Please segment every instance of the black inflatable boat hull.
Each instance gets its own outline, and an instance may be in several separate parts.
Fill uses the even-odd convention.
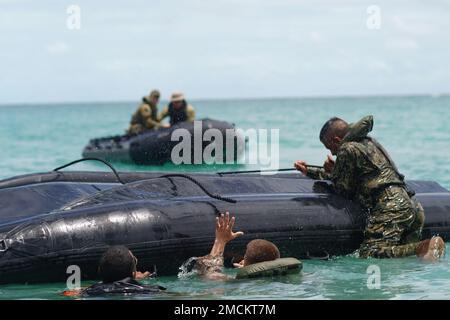
[[[116,183],[115,177],[108,173],[78,172],[53,172],[18,177],[0,182],[0,283],[65,281],[67,266],[78,265],[82,272],[83,279],[95,279],[99,258],[109,245],[119,244],[128,246],[139,259],[139,270],[152,270],[156,265],[159,275],[172,275],[177,273],[182,262],[192,256],[200,256],[209,252],[214,238],[214,219],[219,212],[230,211],[237,219],[235,230],[243,230],[246,234],[230,243],[225,253],[228,263],[231,258],[241,257],[249,239],[262,238],[275,242],[283,255],[301,258],[349,254],[357,249],[362,239],[364,216],[355,204],[335,195],[327,193],[321,184],[295,174],[281,174],[273,176],[245,175],[189,174],[209,192],[233,199],[237,203],[231,203],[211,198],[195,184],[186,178],[173,176],[161,177],[166,173],[119,173],[126,186]],[[425,237],[437,234],[450,240],[450,192],[433,182],[410,181],[410,186],[414,189],[426,212]]]
[[[93,157],[112,162],[126,162],[146,165],[151,164],[161,164],[171,161],[171,154],[173,149],[179,142],[178,140],[172,141],[172,133],[178,129],[184,129],[188,131],[193,144],[195,128],[193,123],[189,122],[183,122],[175,125],[170,128],[162,128],[156,131],[150,131],[137,135],[126,135],[92,139],[84,149],[82,154],[84,158]],[[235,130],[234,125],[227,122],[208,119],[202,119],[197,122],[201,125],[199,132],[203,135],[209,129],[215,129],[220,131],[224,142],[226,138],[227,130]],[[243,150],[238,148],[246,143],[243,139],[237,134],[234,146],[231,151],[224,148],[224,158],[227,153],[232,153],[232,158],[237,158]],[[202,141],[201,150],[204,151],[207,146],[214,142],[206,141]],[[192,163],[196,159],[192,158]]]

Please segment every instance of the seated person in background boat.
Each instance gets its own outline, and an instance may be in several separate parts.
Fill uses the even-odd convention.
[[[161,125],[157,117],[158,112],[157,107],[159,100],[160,96],[160,92],[157,90],[152,90],[150,95],[143,97],[142,102],[138,108],[133,115],[130,124],[129,128],[126,132],[130,135],[134,135],[142,133],[146,131],[151,130],[160,129]]]
[[[195,119],[195,111],[192,105],[188,104],[185,99],[184,95],[180,92],[176,92],[172,94],[171,99],[169,105],[162,110],[158,116],[158,121],[162,121],[165,117],[170,117],[169,121],[171,126],[177,123],[186,121],[193,122]]]
[[[359,257],[364,258],[370,257],[379,258],[392,258],[409,256],[415,254],[426,261],[436,261],[445,253],[445,245],[441,237],[435,237],[421,242],[421,234],[425,218],[423,208],[407,187],[403,177],[400,173],[385,149],[374,139],[367,135],[373,128],[373,116],[367,116],[356,123],[348,125],[344,120],[335,117],[326,122],[320,131],[320,140],[331,153],[337,157],[335,161],[329,154],[323,167],[319,169],[309,167],[305,161],[298,161],[293,165],[305,175],[313,179],[326,180],[331,180],[334,191],[342,196],[355,201],[367,212],[367,220],[364,233],[364,239],[359,249]]]
[[[99,296],[113,294],[149,294],[160,293],[166,288],[158,286],[141,284],[137,281],[153,276],[149,271],[142,273],[136,270],[138,260],[129,249],[124,246],[112,246],[105,252],[101,258],[98,269],[99,275],[102,281],[84,289],[78,290],[65,291],[62,295],[69,296]]]
[[[232,278],[220,272],[224,262],[223,254],[227,243],[232,240],[244,234],[243,232],[233,232],[233,228],[235,221],[234,217],[230,218],[228,211],[226,214],[216,218],[216,223],[215,240],[211,252],[207,255],[202,257],[196,258],[194,268],[198,274],[212,280],[222,280],[230,279]],[[280,253],[277,247],[272,243],[268,241],[260,239],[256,239],[248,243],[243,261],[234,264],[235,267],[240,268],[248,266],[256,263],[275,260],[280,258]]]

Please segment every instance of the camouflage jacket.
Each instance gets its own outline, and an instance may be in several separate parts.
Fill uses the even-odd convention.
[[[142,125],[145,129],[155,129],[159,128],[161,124],[159,122],[157,118],[157,107],[148,101],[144,98],[141,104],[133,115],[129,125],[134,125],[138,124]]]
[[[328,174],[322,169],[308,169],[308,176],[315,179],[331,180],[336,193],[353,200],[358,201],[363,208],[372,208],[380,191],[390,185],[397,185],[404,186],[403,176],[398,171],[394,163],[382,146],[372,138],[367,135],[373,128],[373,116],[368,116],[351,125],[349,131],[345,137],[337,155],[335,166],[332,173]]]

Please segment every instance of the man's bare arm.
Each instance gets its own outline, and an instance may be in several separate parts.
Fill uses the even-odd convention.
[[[242,231],[237,232],[233,232],[233,227],[235,223],[235,217],[230,218],[229,211],[224,214],[221,214],[221,216],[216,218],[216,234],[215,241],[210,253],[211,256],[215,257],[223,255],[224,250],[227,243],[232,240],[244,234]]]
[[[200,275],[212,280],[222,280],[230,278],[219,271],[223,266],[223,253],[228,242],[244,234],[241,232],[233,232],[233,228],[235,221],[234,217],[230,218],[229,212],[225,213],[216,218],[216,234],[213,246],[209,254],[205,256],[198,258],[195,267]]]

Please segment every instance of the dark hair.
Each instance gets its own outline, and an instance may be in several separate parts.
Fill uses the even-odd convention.
[[[132,277],[134,272],[136,271],[136,262],[129,249],[124,246],[112,246],[104,253],[100,260],[99,269],[99,273],[101,280],[105,283],[109,283],[117,281],[124,279],[128,277]]]
[[[276,245],[266,240],[260,239],[255,239],[248,243],[246,248],[245,257],[246,265],[254,264],[260,262],[271,261],[280,258],[280,253]]]
[[[342,119],[337,117],[332,117],[334,118],[329,119],[323,126],[320,132],[319,139],[323,142],[328,134],[332,133],[342,138],[347,132],[348,130],[348,126],[347,122]]]

